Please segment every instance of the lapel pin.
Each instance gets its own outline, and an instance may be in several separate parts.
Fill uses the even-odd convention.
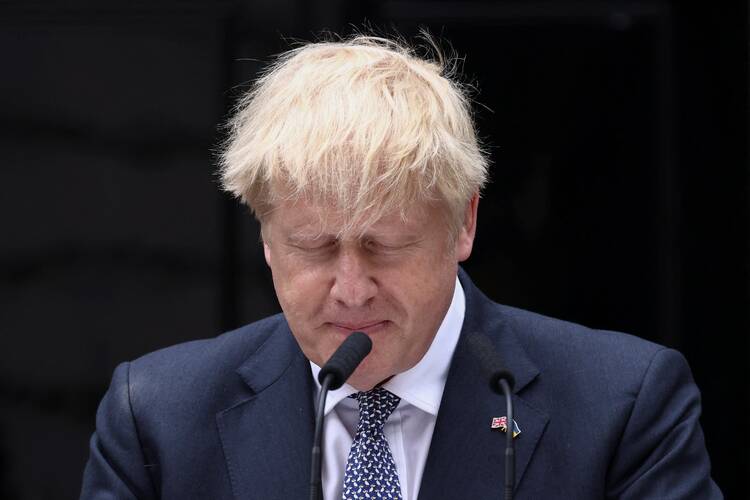
[[[491,429],[499,429],[503,432],[507,432],[507,419],[506,415],[501,417],[493,417],[491,424]],[[513,439],[520,435],[521,431],[516,421],[513,419]]]

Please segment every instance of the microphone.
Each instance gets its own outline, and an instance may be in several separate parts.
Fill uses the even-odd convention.
[[[468,345],[472,353],[478,360],[483,373],[489,381],[490,387],[495,393],[505,396],[507,412],[506,419],[505,479],[504,490],[504,500],[512,500],[515,478],[515,453],[513,437],[514,423],[513,416],[512,391],[515,381],[512,373],[502,368],[502,363],[494,346],[486,336],[479,332],[474,332],[468,339]]]
[[[327,377],[331,377],[328,387],[329,390],[335,390],[341,387],[371,350],[372,346],[372,341],[364,332],[352,332],[344,341],[325,364],[319,372],[318,379],[321,385],[323,385]]]
[[[321,386],[318,401],[315,424],[314,438],[312,450],[310,490],[310,500],[318,500],[322,498],[321,483],[321,449],[325,403],[328,391],[340,388],[352,374],[358,366],[370,352],[372,347],[372,340],[364,332],[354,332],[346,338],[320,370],[318,377]]]
[[[473,355],[478,359],[483,373],[489,381],[490,387],[493,391],[501,395],[505,394],[500,384],[501,380],[505,379],[512,390],[515,383],[512,373],[502,368],[503,364],[494,346],[486,335],[479,332],[474,332],[468,339],[468,343]]]

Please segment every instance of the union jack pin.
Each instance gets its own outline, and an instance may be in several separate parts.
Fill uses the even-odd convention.
[[[506,415],[501,417],[493,417],[491,423],[491,429],[499,429],[503,432],[507,432],[507,419]],[[516,438],[522,432],[515,420],[513,420],[513,438]]]

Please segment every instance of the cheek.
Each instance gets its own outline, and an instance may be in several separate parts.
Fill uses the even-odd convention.
[[[422,272],[413,274],[415,286],[409,291],[412,307],[411,314],[412,326],[412,340],[416,349],[421,349],[430,344],[442,321],[452,299],[456,277],[457,263],[437,254],[426,267],[422,268]]]
[[[277,254],[272,257],[274,264],[271,268],[277,297],[285,314],[290,321],[297,322],[308,320],[321,306],[326,294],[326,284],[321,274],[307,266],[300,266],[295,259],[290,259]],[[310,325],[298,325],[297,328],[304,326],[309,328]]]
[[[423,312],[436,308],[440,309],[444,302],[443,298],[451,292],[456,278],[457,268],[456,262],[440,253],[436,253],[411,265],[405,279],[401,277],[402,289],[409,297],[410,301]]]

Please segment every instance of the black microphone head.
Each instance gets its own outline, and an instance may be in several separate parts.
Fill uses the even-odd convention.
[[[500,380],[504,380],[507,382],[511,392],[515,384],[515,380],[511,372],[501,369],[495,369],[490,376],[490,386],[492,390],[499,394],[505,394],[500,384]]]
[[[332,375],[331,382],[329,385],[329,390],[335,390],[341,387],[352,374],[358,366],[370,352],[372,347],[372,341],[364,332],[354,332],[346,338],[321,369],[318,376],[318,380],[322,385],[324,380],[328,375]]]
[[[468,338],[468,345],[472,353],[478,360],[484,376],[488,378],[491,390],[499,394],[504,394],[499,382],[502,379],[506,380],[511,389],[513,388],[515,381],[512,373],[502,368],[502,362],[499,357],[495,348],[487,336],[479,332],[474,332]]]

